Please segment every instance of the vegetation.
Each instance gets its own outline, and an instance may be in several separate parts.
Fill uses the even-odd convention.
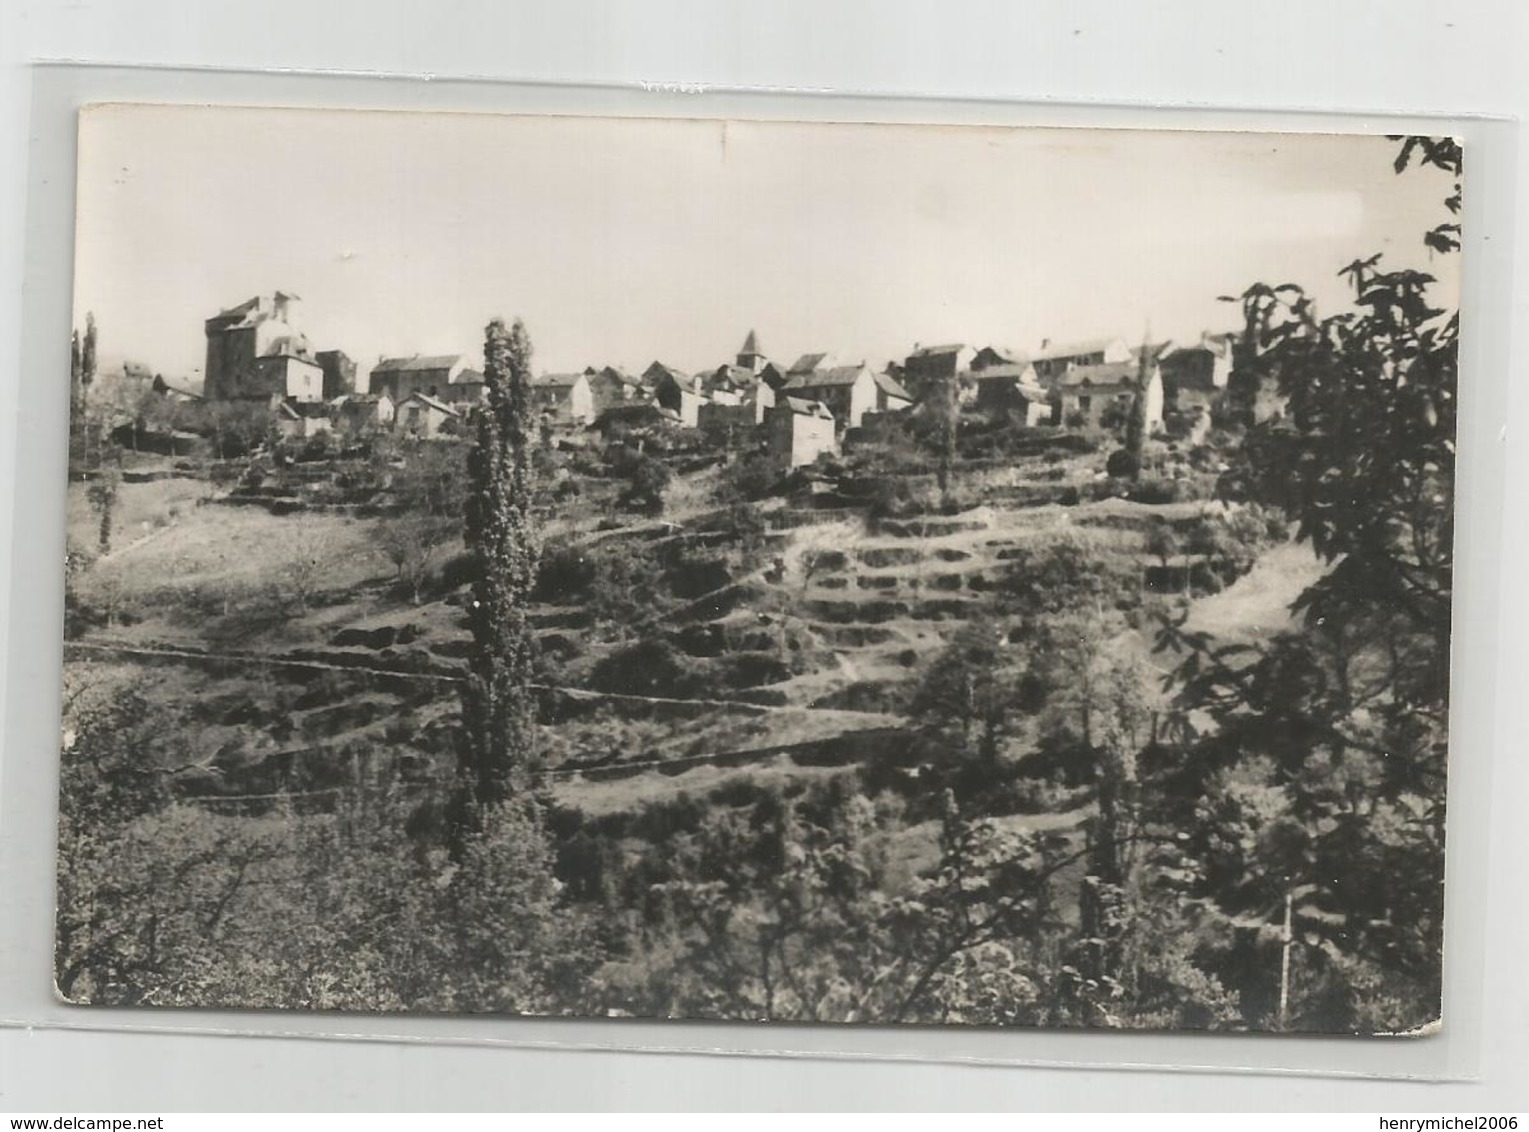
[[[463,794],[454,845],[461,851],[464,824],[477,828],[482,821],[481,811],[491,810],[522,794],[530,784],[534,746],[534,705],[531,699],[533,644],[526,611],[536,579],[536,547],[531,510],[530,448],[533,438],[530,397],[531,347],[528,333],[518,320],[509,330],[497,319],[487,327],[485,347],[486,407],[477,415],[477,433],[468,464],[470,486],[466,512],[466,542],[476,564],[468,620],[472,636],[468,678],[464,686],[462,742],[459,769]]]
[[[546,444],[528,409],[531,343],[523,325],[489,324],[484,348],[488,401],[470,443],[368,441],[303,467],[231,416],[207,434],[228,492],[168,480],[117,484],[109,532],[162,530],[106,556],[96,476],[74,484],[67,585],[71,633],[147,653],[70,664],[61,803],[57,978],[66,998],[105,1003],[619,1014],[791,1020],[1354,1031],[1405,1030],[1438,1016],[1457,320],[1426,277],[1365,260],[1349,268],[1357,309],[1319,318],[1298,288],[1254,285],[1239,300],[1248,324],[1232,380],[1251,412],[1192,448],[1144,451],[1129,419],[1123,459],[1076,435],[962,417],[959,432],[885,420],[839,462],[813,469],[814,509],[775,501],[792,487],[754,457],[726,464],[703,438],[654,435],[572,454]],[[1452,143],[1408,139],[1401,160],[1459,175]],[[1272,595],[1267,568],[1303,547],[1310,572]],[[1453,250],[1452,222],[1428,234],[1438,255]],[[1285,403],[1283,420],[1254,420],[1252,406]],[[85,390],[86,327],[73,379]],[[161,646],[199,634],[176,658]]]

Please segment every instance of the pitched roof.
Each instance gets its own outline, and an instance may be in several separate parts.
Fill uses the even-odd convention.
[[[414,372],[440,370],[449,370],[462,360],[462,355],[440,355],[434,356],[414,355],[410,357],[384,358],[373,367],[372,373]]]
[[[323,402],[296,402],[289,399],[284,399],[279,403],[278,411],[292,419],[328,417],[329,406]]]
[[[580,373],[575,374],[564,373],[560,374],[544,374],[531,378],[531,384],[534,388],[545,389],[570,389],[581,380],[587,380],[584,374]]]
[[[911,394],[900,384],[886,373],[874,373],[874,378],[876,386],[891,396],[911,402],[913,399]]]
[[[831,359],[831,354],[824,352],[803,354],[794,362],[786,372],[792,376],[805,373],[810,373],[824,367]]]
[[[1116,362],[1086,365],[1077,365],[1070,368],[1060,377],[1060,384],[1071,387],[1084,385],[1109,387],[1134,386],[1137,380],[1139,367],[1137,362]]]
[[[1112,336],[1046,345],[1031,356],[1031,361],[1041,361],[1054,360],[1105,352],[1110,347],[1122,341],[1118,336]]]
[[[404,401],[405,405],[408,401],[418,401],[427,406],[450,416],[455,417],[459,415],[457,410],[439,399],[421,391],[415,391]]]
[[[866,366],[861,364],[829,367],[795,374],[787,384],[786,389],[816,388],[853,385],[863,374],[870,372]]]
[[[231,317],[239,315],[247,315],[259,307],[262,297],[257,295],[238,305],[220,311],[217,317]]]
[[[968,347],[962,343],[949,344],[925,346],[917,348],[910,354],[909,358],[922,358],[957,353]]]
[[[813,416],[822,419],[833,420],[832,414],[825,405],[814,399],[809,399],[787,396],[784,400],[784,405],[793,414]]]
[[[759,352],[757,337],[755,331],[751,328],[748,333],[739,352],[745,355],[757,355]]]
[[[1017,381],[1033,371],[1030,362],[1023,363],[1007,363],[992,365],[979,370],[973,370],[964,376],[978,382],[994,380],[1005,380]]]
[[[978,350],[978,354],[990,354],[1005,364],[1024,364],[1030,360],[1029,354],[1023,350],[1009,346],[990,344]]]

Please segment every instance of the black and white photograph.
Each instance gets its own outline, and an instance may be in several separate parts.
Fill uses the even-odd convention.
[[[54,976],[59,999],[89,1006],[1426,1036],[1441,1024],[1463,150],[1455,137],[327,110],[118,103],[79,114]]]

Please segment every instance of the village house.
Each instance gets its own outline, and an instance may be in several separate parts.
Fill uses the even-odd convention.
[[[1054,387],[1061,375],[1074,366],[1108,365],[1132,362],[1135,355],[1123,337],[1113,337],[1054,344],[1048,339],[1042,341],[1041,347],[1029,360],[1034,367],[1037,380],[1048,387]]]
[[[278,291],[269,296],[260,295],[205,320],[206,349],[203,394],[208,400],[290,400],[304,402],[323,401],[325,375],[306,338],[292,326],[291,315],[297,296]]]
[[[638,433],[653,429],[681,427],[681,421],[677,412],[664,407],[652,399],[648,399],[609,407],[600,412],[591,427],[607,441],[622,433]]]
[[[1166,408],[1188,418],[1196,409],[1212,410],[1227,388],[1233,366],[1234,335],[1203,333],[1196,344],[1168,349],[1160,358]]]
[[[821,453],[835,451],[837,447],[837,426],[832,412],[821,402],[787,395],[771,409],[767,419],[767,446],[771,461],[785,470],[813,463]]]
[[[696,428],[699,422],[699,410],[707,399],[701,385],[694,377],[655,360],[644,372],[643,380],[652,390],[654,398],[661,406],[675,413],[683,427]]]
[[[318,352],[314,357],[322,369],[322,395],[324,400],[331,401],[336,397],[354,392],[356,383],[357,365],[343,350],[333,349]]]
[[[338,429],[348,435],[363,435],[391,427],[395,416],[395,406],[388,394],[352,394],[341,395],[330,402],[330,409]]]
[[[482,381],[482,376],[472,369],[468,359],[461,354],[383,358],[374,366],[369,377],[368,393],[386,393],[399,408],[414,392],[423,392],[443,402],[452,396],[448,387],[454,383],[469,384]]]
[[[963,344],[916,346],[904,361],[900,379],[915,395],[922,396],[942,381],[958,379],[962,374],[972,369],[977,356],[977,349]]]
[[[596,416],[593,394],[588,377],[581,372],[570,374],[545,374],[531,379],[529,394],[533,409],[547,425],[564,427],[589,424]]]
[[[323,402],[283,400],[275,405],[275,428],[285,440],[306,439],[332,431],[333,423],[329,414],[329,406]]]
[[[1033,366],[1027,362],[992,364],[972,371],[966,378],[975,391],[970,402],[978,409],[984,411],[1022,414],[1027,426],[1050,423],[1052,408],[1051,394],[1037,381]]]
[[[435,397],[416,390],[396,406],[394,418],[394,431],[405,436],[426,440],[432,440],[451,433],[461,420],[461,414],[454,408]]]
[[[1142,386],[1141,366],[1134,361],[1072,365],[1060,376],[1055,389],[1060,421],[1066,427],[1093,429],[1117,427],[1126,420],[1138,391]],[[1148,436],[1163,429],[1163,389],[1160,368],[1154,363],[1147,367],[1144,395]]]
[[[826,368],[818,365],[796,372],[784,388],[787,395],[804,401],[822,403],[845,428],[859,428],[866,413],[902,411],[911,406],[913,399],[903,387],[886,374],[876,372],[870,367],[861,363],[853,365],[838,365]]]
[[[584,372],[590,386],[593,409],[596,416],[615,406],[639,403],[651,398],[651,391],[644,386],[641,379],[628,373],[619,367],[607,365],[601,368],[587,367]]]
[[[466,368],[455,379],[444,387],[438,387],[434,395],[440,400],[464,412],[484,402],[487,396],[487,388],[485,376],[476,369]]]

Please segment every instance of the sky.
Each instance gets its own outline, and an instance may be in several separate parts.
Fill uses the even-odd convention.
[[[105,104],[81,113],[75,290],[77,325],[94,312],[104,363],[132,359],[195,389],[202,379],[205,319],[262,292],[300,295],[292,320],[317,349],[343,348],[366,372],[382,355],[481,354],[484,326],[493,317],[525,319],[540,373],[614,364],[639,371],[655,358],[692,372],[730,361],[751,328],[766,356],[789,362],[802,353],[830,351],[845,361],[899,359],[920,343],[998,344],[1034,351],[1042,342],[1106,336],[1188,340],[1236,325],[1236,308],[1217,300],[1257,281],[1304,284],[1328,314],[1346,303],[1340,267],[1380,251],[1393,266],[1425,267],[1454,288],[1459,256],[1432,257],[1420,236],[1443,219],[1449,178],[1433,168],[1394,174],[1395,142],[1371,136],[558,117]]]

